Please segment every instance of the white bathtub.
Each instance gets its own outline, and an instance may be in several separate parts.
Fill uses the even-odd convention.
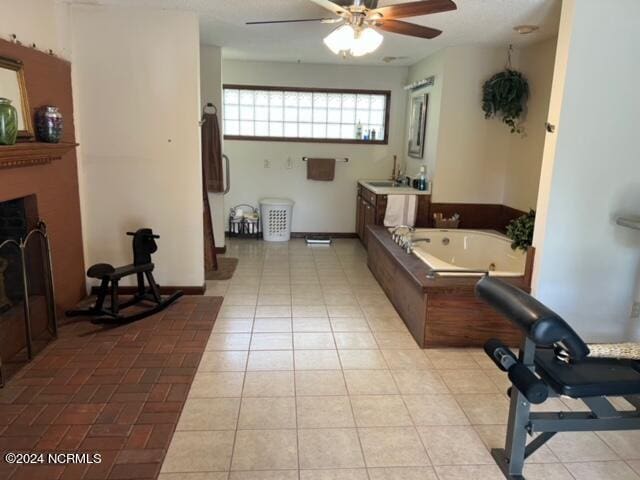
[[[489,271],[490,275],[510,277],[523,276],[525,272],[526,253],[521,250],[512,250],[510,239],[500,234],[474,230],[417,229],[413,235],[414,249],[414,254],[434,270],[476,270]],[[462,276],[481,275],[482,274],[459,273],[443,273],[438,275],[447,276]],[[427,243],[419,240],[427,240]]]

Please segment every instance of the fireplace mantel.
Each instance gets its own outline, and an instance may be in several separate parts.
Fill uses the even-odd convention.
[[[8,146],[0,146],[0,169],[20,167],[46,164],[59,159],[64,155],[78,146],[76,143],[64,142],[54,144],[50,143],[28,142],[24,142]]]

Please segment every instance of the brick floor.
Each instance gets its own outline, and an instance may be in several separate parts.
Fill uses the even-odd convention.
[[[58,338],[26,367],[15,375],[0,392],[0,479],[55,479],[153,479],[157,477],[198,365],[222,302],[219,297],[184,297],[165,311],[135,323],[115,328],[104,328],[83,320],[62,325]],[[89,465],[9,465],[4,460],[4,453],[9,452],[101,453],[102,463]]]

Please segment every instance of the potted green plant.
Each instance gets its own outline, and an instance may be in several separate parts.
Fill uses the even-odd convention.
[[[506,232],[507,236],[512,240],[511,246],[513,250],[519,249],[527,251],[531,244],[532,246],[536,212],[534,210],[530,210],[527,214],[523,215],[518,218],[511,221],[507,227]]]
[[[529,86],[527,81],[523,74],[515,70],[508,68],[493,76],[484,84],[483,89],[482,107],[487,119],[496,116],[501,115],[502,121],[510,127],[512,133],[523,133],[524,130],[518,121],[524,111],[529,94]]]

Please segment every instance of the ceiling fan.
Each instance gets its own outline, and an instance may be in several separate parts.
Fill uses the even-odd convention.
[[[373,52],[381,45],[383,38],[377,29],[394,33],[428,39],[434,38],[441,34],[441,30],[402,21],[398,19],[451,11],[458,8],[452,0],[423,0],[381,7],[377,7],[378,0],[353,0],[353,4],[345,5],[336,2],[345,3],[344,1],[316,0],[309,0],[331,12],[336,16],[331,18],[322,18],[247,22],[247,25],[257,25],[291,23],[308,22],[320,22],[328,24],[341,24],[324,39],[324,43],[336,54],[360,56]]]

